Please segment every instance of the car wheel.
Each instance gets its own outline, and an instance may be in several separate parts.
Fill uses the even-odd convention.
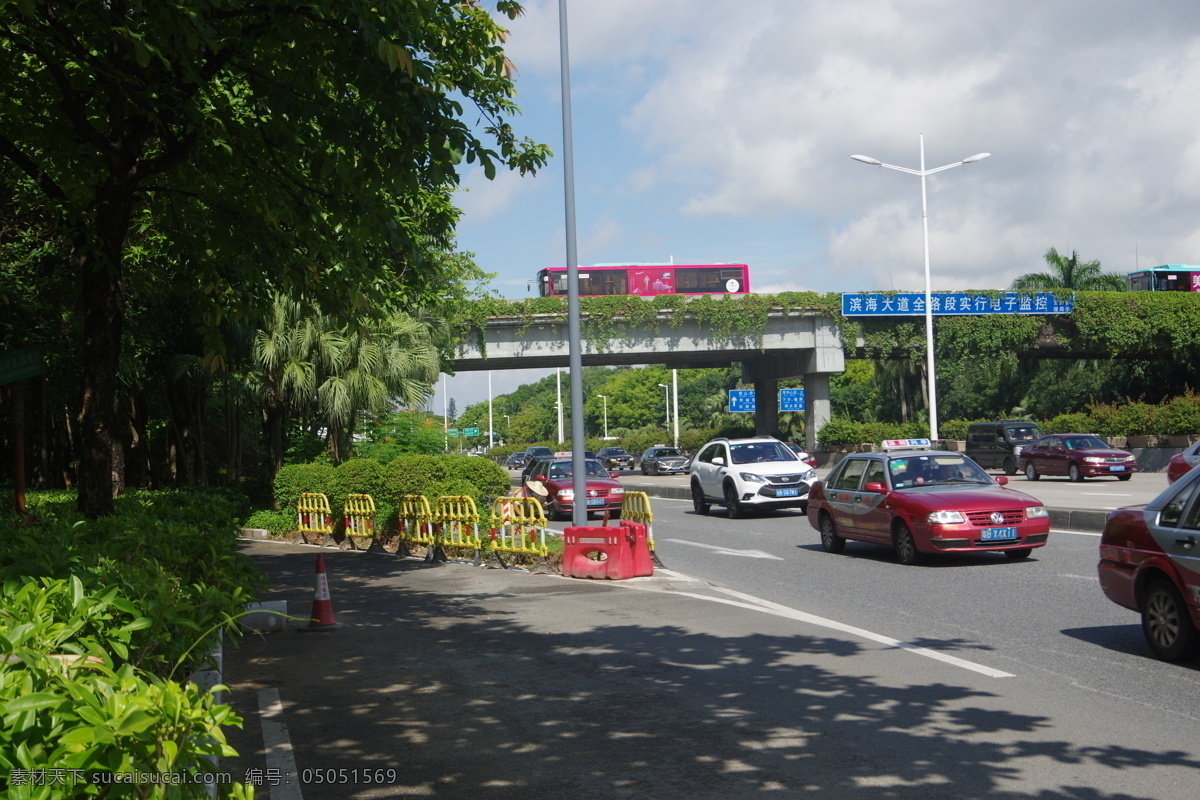
[[[837,534],[835,524],[831,516],[827,513],[822,513],[820,520],[820,531],[821,543],[823,550],[829,553],[836,554],[843,552],[846,544],[846,540]]]
[[[904,523],[899,523],[893,533],[893,543],[897,559],[902,565],[916,565],[921,559],[921,553],[916,547],[911,531]]]
[[[1128,473],[1123,474],[1118,474],[1117,476],[1118,480],[1123,481],[1128,481],[1132,478],[1132,474]]]
[[[736,488],[732,483],[726,483],[724,489],[724,497],[729,519],[737,519],[745,516],[745,512],[739,501]]]
[[[1070,482],[1082,482],[1084,478],[1078,465],[1073,463],[1069,466],[1068,475]]]
[[[1038,472],[1034,463],[1030,461],[1026,463],[1025,472],[1026,478],[1031,481],[1036,481],[1040,478],[1040,474]]]
[[[1165,661],[1184,661],[1194,659],[1200,652],[1200,637],[1191,622],[1188,610],[1182,598],[1171,582],[1160,579],[1151,583],[1141,601],[1143,631],[1148,644],[1156,656]]]
[[[710,512],[710,506],[705,497],[702,489],[698,481],[693,481],[691,488],[691,492],[694,510],[697,515],[707,516]]]
[[[1003,465],[1003,470],[1007,476],[1013,476],[1017,474],[1018,470],[1018,466],[1016,461],[1010,457],[1005,459]]]
[[[1027,558],[1031,555],[1033,548],[1027,547],[1007,550],[1004,551],[1005,555],[1012,560],[1021,560]]]

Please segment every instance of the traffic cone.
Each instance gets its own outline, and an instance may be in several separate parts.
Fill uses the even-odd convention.
[[[303,632],[338,630],[346,626],[335,622],[334,618],[323,555],[317,555],[316,572],[313,607],[308,625],[300,627],[296,630]]]

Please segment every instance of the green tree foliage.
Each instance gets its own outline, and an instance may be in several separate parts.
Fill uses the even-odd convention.
[[[527,172],[543,165],[548,149],[516,138],[506,118],[516,112],[501,28],[480,5],[449,0],[361,2],[290,0],[263,5],[236,0],[219,4],[177,4],[145,1],[64,5],[45,0],[4,4],[0,32],[0,157],[23,181],[18,214],[49,226],[60,287],[71,287],[78,309],[82,396],[79,469],[80,507],[91,517],[111,511],[113,452],[117,444],[117,383],[128,304],[147,291],[190,298],[191,323],[203,330],[211,363],[222,364],[220,323],[229,315],[251,315],[272,288],[291,294],[302,288],[330,315],[370,306],[383,287],[408,286],[413,297],[437,296],[438,264],[428,256],[433,243],[447,244],[457,214],[448,200],[461,161],[481,163],[490,178],[501,165]],[[483,122],[480,135],[463,120],[465,102]],[[501,0],[498,10],[511,16],[521,12],[516,2]]]
[[[1124,291],[1126,287],[1125,278],[1117,273],[1103,273],[1099,260],[1081,261],[1076,250],[1072,250],[1069,257],[1061,254],[1052,246],[1043,256],[1049,268],[1049,272],[1029,273],[1020,276],[1013,281],[1011,288],[1016,291],[1047,291],[1060,290],[1097,291]]]

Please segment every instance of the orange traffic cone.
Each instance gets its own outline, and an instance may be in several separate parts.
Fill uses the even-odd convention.
[[[335,622],[331,601],[323,555],[318,555],[316,563],[316,574],[313,605],[310,619],[308,625],[297,628],[300,632],[318,631],[329,631],[341,629],[346,626]]]

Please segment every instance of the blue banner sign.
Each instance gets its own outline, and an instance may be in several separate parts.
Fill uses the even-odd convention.
[[[730,413],[754,413],[756,408],[755,395],[755,390],[729,390],[729,409]]]
[[[805,395],[805,390],[802,388],[785,389],[779,389],[779,412],[801,412],[806,410]]]
[[[1053,292],[1001,292],[997,293],[933,292],[931,296],[932,315],[1040,314],[1068,314],[1074,311],[1074,295],[1059,297]],[[925,294],[921,292],[893,293],[872,292],[868,293],[843,293],[842,298],[842,315],[847,316],[896,316],[925,314]]]

